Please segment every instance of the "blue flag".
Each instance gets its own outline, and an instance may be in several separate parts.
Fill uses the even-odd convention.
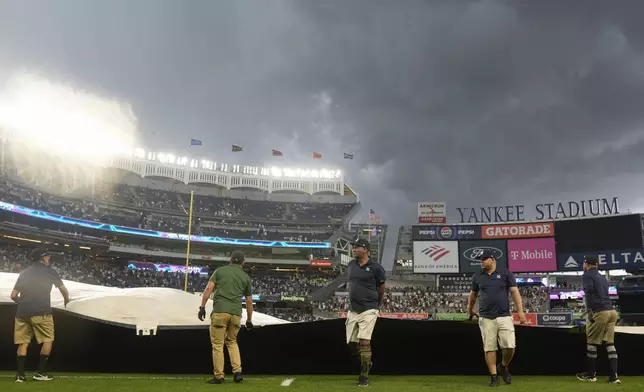
[[[195,139],[190,139],[190,145],[193,146],[200,146],[202,145],[202,141]]]

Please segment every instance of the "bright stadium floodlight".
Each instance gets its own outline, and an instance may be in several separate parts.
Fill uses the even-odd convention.
[[[21,73],[11,77],[0,92],[0,129],[5,129],[17,143],[12,143],[13,148],[19,145],[26,151],[38,149],[57,156],[61,161],[81,163],[87,165],[102,165],[110,158],[116,155],[131,155],[135,145],[136,121],[129,104],[112,99],[107,99],[86,91],[82,91],[65,84],[53,82],[33,74]]]

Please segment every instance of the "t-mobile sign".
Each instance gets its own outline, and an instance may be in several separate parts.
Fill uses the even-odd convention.
[[[536,239],[519,239],[507,241],[507,247],[508,267],[511,272],[553,272],[557,271],[557,262],[554,238],[540,238]]]

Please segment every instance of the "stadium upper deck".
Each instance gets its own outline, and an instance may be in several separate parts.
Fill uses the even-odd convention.
[[[86,171],[72,172],[49,167],[28,156],[5,154],[3,149],[2,170],[4,177],[0,189],[3,201],[61,215],[112,224],[154,230],[187,233],[190,202],[190,191],[194,191],[193,234],[234,238],[305,242],[328,241],[332,234],[357,212],[359,205],[356,194],[346,185],[341,172],[330,170],[294,170],[222,164],[173,157],[168,154],[149,153],[111,159],[105,166]]]

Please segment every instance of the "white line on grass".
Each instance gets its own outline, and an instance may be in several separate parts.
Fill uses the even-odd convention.
[[[65,379],[109,380],[107,379],[122,380],[205,380],[206,377],[202,376],[155,376],[151,375],[147,376],[137,376],[115,375],[90,375],[86,376],[80,375],[54,375],[54,378]],[[261,377],[244,376],[244,380],[277,380],[273,377]],[[16,375],[0,375],[0,378],[14,378]]]
[[[291,384],[294,380],[294,378],[287,378],[282,381],[281,386],[286,387],[290,386]]]

